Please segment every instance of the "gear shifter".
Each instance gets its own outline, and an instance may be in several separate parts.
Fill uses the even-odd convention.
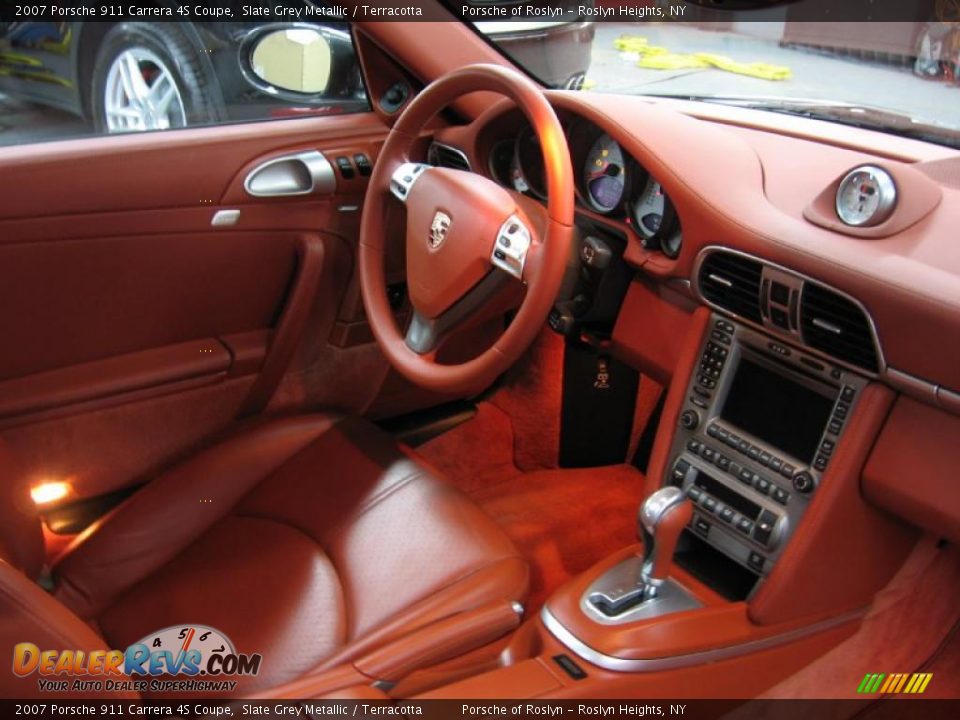
[[[676,581],[668,579],[673,556],[681,533],[692,517],[694,507],[679,487],[669,486],[652,493],[640,507],[638,518],[638,531],[644,546],[643,555],[633,554],[605,572],[587,589],[583,601],[585,607],[603,622],[630,622],[641,617],[648,618],[699,607],[701,603]]]
[[[644,553],[640,579],[645,589],[645,597],[648,599],[656,596],[658,589],[667,579],[679,536],[692,517],[692,505],[680,488],[670,485],[652,493],[641,505],[638,518],[638,533],[644,545]]]

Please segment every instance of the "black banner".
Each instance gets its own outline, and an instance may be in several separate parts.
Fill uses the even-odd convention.
[[[602,22],[668,21],[673,22],[834,22],[933,21],[960,22],[960,0],[730,0],[459,0],[273,0],[114,0],[0,0],[0,22],[50,22],[73,21],[93,22],[144,21],[288,22],[347,21],[447,21],[457,18],[474,22],[589,21]]]
[[[423,718],[427,720],[494,720],[498,718],[574,718],[586,720],[638,720],[644,718],[674,718],[686,720],[725,718],[732,720],[788,720],[866,718],[873,720],[954,720],[960,711],[960,700],[927,700],[916,697],[895,699],[798,701],[688,700],[486,700],[480,701],[436,700],[432,701],[244,700],[214,702],[193,700],[150,701],[6,700],[0,700],[0,716],[7,718],[61,718],[76,717],[127,718],[161,717],[170,718],[326,718]]]

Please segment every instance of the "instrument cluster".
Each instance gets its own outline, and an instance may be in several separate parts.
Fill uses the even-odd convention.
[[[670,199],[656,178],[626,152],[614,138],[587,121],[575,121],[564,125],[577,179],[578,206],[591,212],[628,225],[646,248],[661,251],[669,258],[677,258],[683,245],[679,218]],[[540,200],[546,200],[546,186],[543,154],[536,133],[526,124],[517,134],[496,140],[490,149],[489,166],[492,176],[502,185]]]

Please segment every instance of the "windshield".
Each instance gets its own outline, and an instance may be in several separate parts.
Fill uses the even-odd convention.
[[[793,15],[802,17],[802,2],[736,14],[737,21],[717,21],[724,14],[679,2],[647,2],[646,7],[669,13],[684,5],[683,19],[654,16],[654,21],[621,22],[604,13],[618,4],[599,0],[587,5],[579,3],[576,17],[569,6],[563,22],[509,22],[480,19],[471,22],[477,31],[524,69],[547,86],[595,92],[667,96],[740,105],[809,116],[960,146],[960,22],[934,20],[934,16],[960,19],[960,0],[939,0],[930,9],[930,19],[892,22],[812,22],[792,20]],[[473,6],[513,5],[494,0]]]

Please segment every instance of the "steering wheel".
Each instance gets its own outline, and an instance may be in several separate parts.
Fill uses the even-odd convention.
[[[515,70],[493,65],[469,65],[447,74],[426,87],[407,107],[387,137],[371,176],[360,227],[359,262],[361,288],[367,316],[375,338],[391,364],[413,383],[435,391],[467,394],[487,387],[519,358],[539,332],[559,291],[572,242],[574,217],[574,178],[567,143],[556,114],[538,86]],[[411,151],[429,121],[456,98],[475,91],[492,91],[508,97],[523,111],[539,138],[544,158],[548,195],[546,209],[476,173],[430,166],[411,160]],[[523,283],[527,289],[513,320],[494,344],[475,358],[459,364],[440,364],[435,357],[440,340],[502,290],[507,283]],[[388,203],[406,205],[406,274],[413,315],[405,334],[398,328],[387,298],[384,262]]]

